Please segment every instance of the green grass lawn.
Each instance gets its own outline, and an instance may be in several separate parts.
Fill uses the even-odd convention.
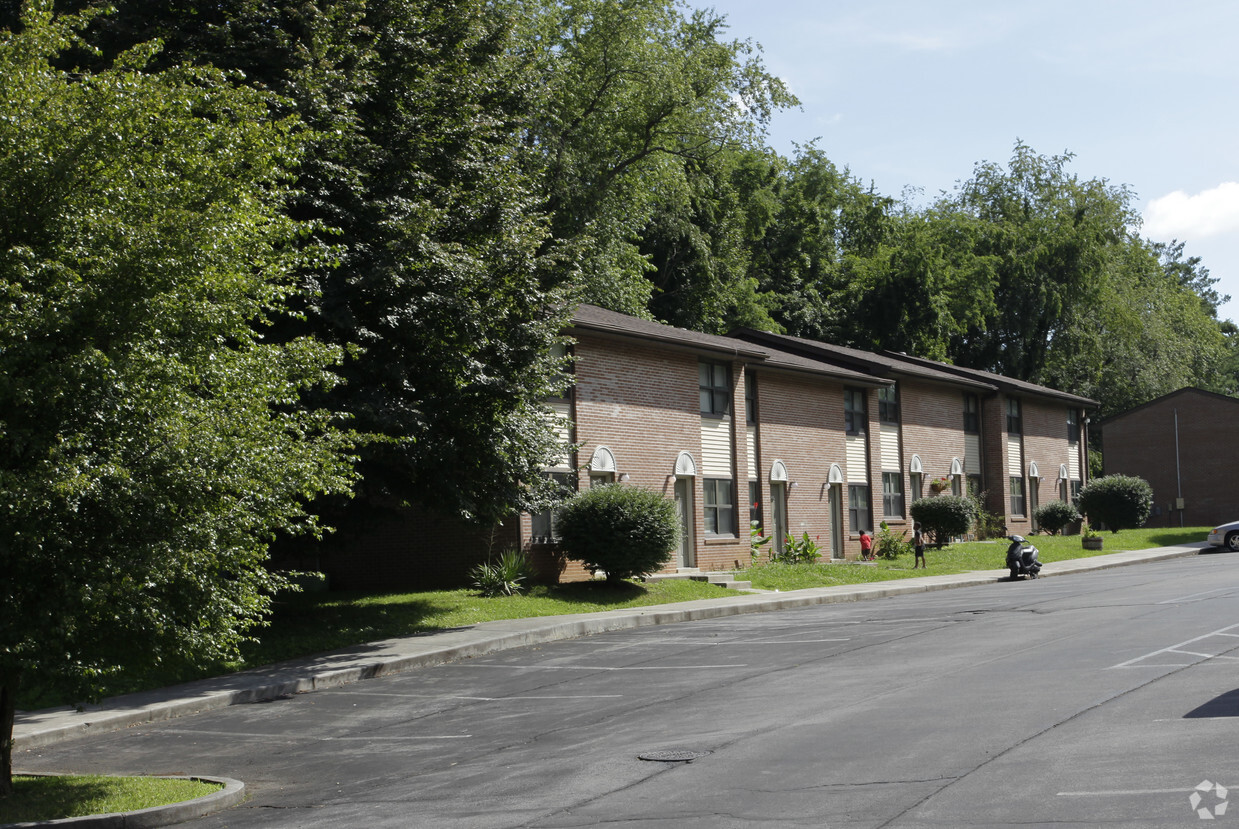
[[[109,687],[108,695],[153,688],[380,640],[472,625],[486,621],[585,613],[726,596],[733,592],[698,581],[667,580],[650,584],[626,583],[615,587],[600,581],[535,587],[522,595],[485,598],[468,589],[377,594],[340,592],[285,594],[277,599],[270,626],[255,632],[260,640],[246,647],[239,661],[205,666],[169,665],[159,672],[122,677]],[[1004,568],[1006,540],[955,544],[940,550],[926,550],[928,569],[912,570],[912,555],[869,563],[830,563],[807,565],[761,565],[742,571],[738,578],[750,580],[755,588],[782,591],[815,587]],[[1145,529],[1103,534],[1105,547],[1100,553],[1082,550],[1079,536],[1032,538],[1045,562],[1204,540],[1209,528],[1190,528],[1181,530]],[[75,702],[31,689],[18,703],[24,709],[50,707]]]
[[[863,563],[855,562],[793,565],[773,564],[760,565],[745,571],[745,577],[758,589],[787,590],[824,586],[865,583],[930,575],[949,575],[981,570],[1005,569],[1005,553],[1009,542],[1005,539],[992,540],[954,544],[939,550],[929,547],[925,553],[927,568],[912,570],[913,554]],[[1080,536],[1034,536],[1029,540],[1039,549],[1039,558],[1043,563],[1096,556],[1121,551],[1138,550],[1203,541],[1211,528],[1203,528],[1123,530],[1117,533],[1102,533],[1104,547],[1101,551],[1083,550]]]
[[[193,780],[143,777],[109,777],[92,775],[32,776],[14,775],[14,794],[0,800],[0,824],[20,823],[132,811],[171,804],[202,797],[220,790],[223,785]]]

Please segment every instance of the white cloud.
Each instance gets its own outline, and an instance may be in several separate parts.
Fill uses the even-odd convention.
[[[1148,237],[1161,240],[1200,238],[1239,231],[1239,182],[1224,182],[1215,188],[1191,195],[1179,190],[1151,201],[1145,209],[1143,230]]]

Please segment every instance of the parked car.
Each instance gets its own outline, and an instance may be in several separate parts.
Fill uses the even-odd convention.
[[[1211,531],[1207,538],[1207,543],[1219,547],[1224,547],[1232,551],[1239,552],[1239,520],[1218,526]]]

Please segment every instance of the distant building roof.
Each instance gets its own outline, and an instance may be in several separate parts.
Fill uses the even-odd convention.
[[[1115,414],[1105,418],[1106,423],[1114,422],[1141,410],[1161,404],[1174,398],[1188,394],[1200,395],[1221,402],[1239,405],[1239,398],[1229,396],[1194,387],[1184,387],[1139,405],[1120,413]]]

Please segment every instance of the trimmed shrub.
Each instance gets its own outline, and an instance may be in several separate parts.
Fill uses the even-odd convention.
[[[941,547],[953,537],[967,534],[974,519],[974,504],[968,497],[944,495],[941,496],[917,499],[911,506],[910,512],[913,519],[921,524],[924,532],[934,539],[936,546]]]
[[[1058,534],[1068,525],[1081,517],[1074,506],[1061,500],[1055,500],[1038,507],[1033,514],[1038,526],[1051,534]]]
[[[605,572],[608,583],[657,572],[670,558],[679,536],[679,523],[674,502],[651,490],[617,484],[589,488],[575,495],[559,508],[557,527],[560,547],[567,558],[580,561],[591,570]]]
[[[1147,481],[1138,477],[1117,474],[1095,479],[1082,489],[1078,499],[1079,511],[1087,516],[1091,524],[1103,523],[1112,533],[1127,528],[1136,528],[1142,526],[1151,514],[1152,502],[1152,488]]]

